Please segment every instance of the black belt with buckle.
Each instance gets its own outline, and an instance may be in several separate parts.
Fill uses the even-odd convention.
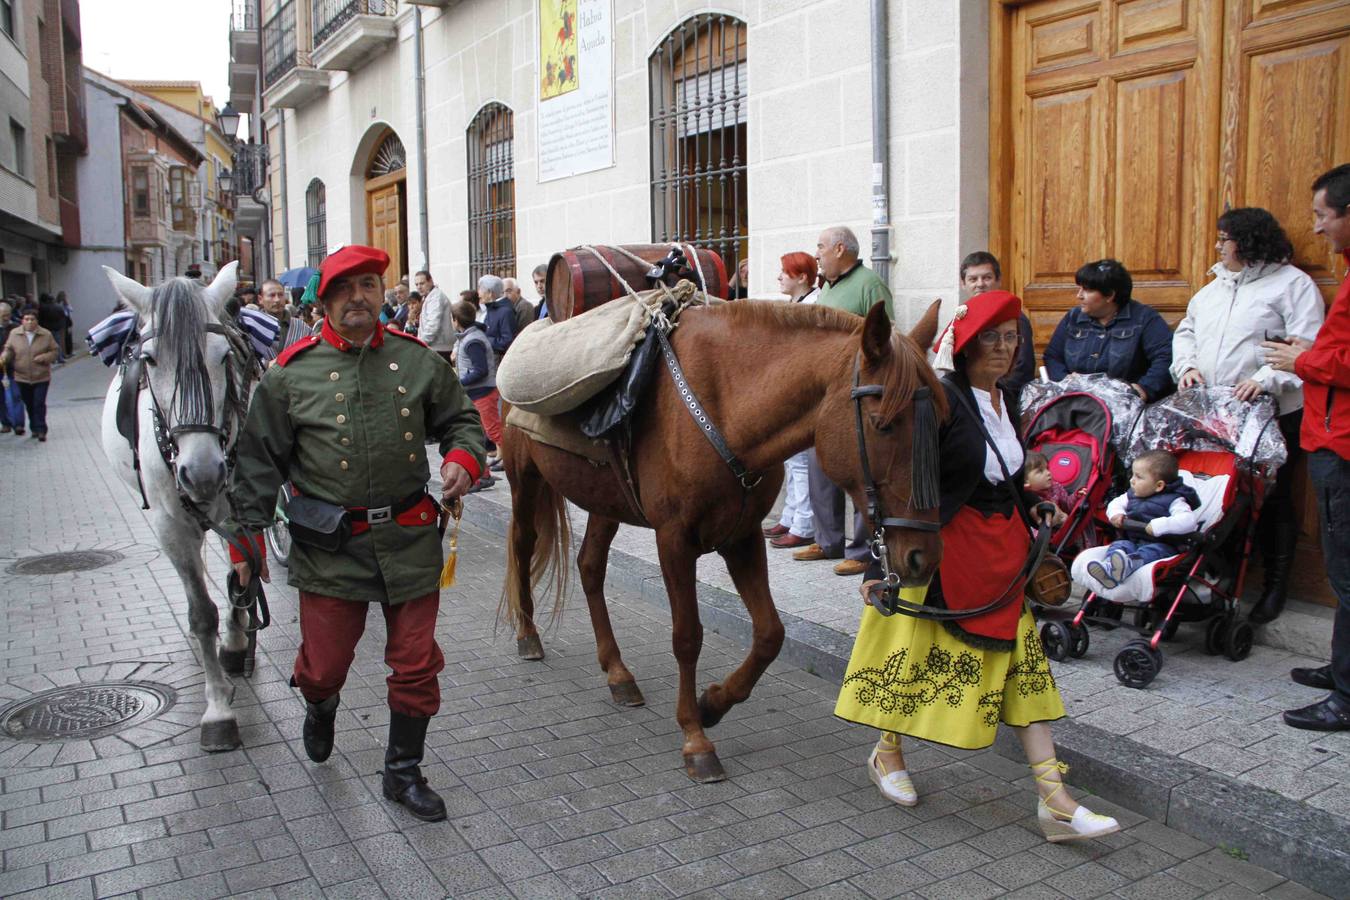
[[[347,508],[353,523],[363,522],[372,525],[386,523],[393,520],[397,516],[414,508],[429,496],[424,487],[389,506],[369,508],[351,507]]]

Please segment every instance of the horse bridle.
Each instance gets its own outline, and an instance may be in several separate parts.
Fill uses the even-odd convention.
[[[136,390],[145,389],[150,393],[154,436],[161,458],[174,476],[176,493],[182,506],[203,531],[214,532],[245,556],[254,573],[249,585],[241,585],[232,571],[227,590],[231,606],[247,616],[245,632],[255,632],[270,625],[270,612],[258,575],[262,560],[251,542],[225,530],[177,486],[176,463],[178,456],[177,436],[188,433],[208,433],[216,436],[226,456],[227,470],[233,466],[237,437],[242,428],[246,405],[247,384],[256,372],[253,353],[240,333],[224,324],[211,322],[204,325],[204,331],[225,337],[230,348],[226,356],[226,392],[218,425],[214,422],[188,422],[169,427],[145,367],[148,356],[143,349],[144,343],[155,336],[153,328],[138,334],[134,347],[129,349],[125,364],[123,387],[134,381]],[[141,477],[138,441],[132,441],[134,464],[144,509],[150,509]]]
[[[850,397],[854,406],[855,429],[868,517],[873,529],[868,545],[870,554],[882,567],[884,591],[894,595],[900,588],[900,578],[891,564],[890,552],[885,540],[885,528],[900,528],[927,533],[937,533],[940,529],[940,522],[887,515],[881,499],[879,487],[872,473],[867,449],[862,402],[865,397],[883,397],[885,388],[879,384],[861,384],[861,352],[855,357]],[[934,428],[922,436],[916,428],[913,437],[915,444],[911,450],[911,494],[908,507],[920,511],[936,508],[938,495],[935,485],[920,486],[923,479],[936,479],[937,473],[920,473],[913,461],[918,455],[917,441],[930,440],[934,446],[926,448],[936,460],[938,432]],[[936,416],[932,389],[922,385],[912,394],[916,416]],[[916,502],[922,495],[924,500]]]
[[[149,357],[142,351],[135,356],[142,365],[138,374],[138,388],[143,387],[150,393],[152,402],[152,420],[156,444],[165,463],[174,472],[178,455],[177,439],[181,434],[194,433],[214,434],[227,455],[227,465],[233,462],[234,440],[242,424],[242,409],[244,404],[238,392],[236,365],[248,371],[249,362],[246,348],[237,332],[220,323],[206,323],[204,331],[225,337],[230,346],[226,359],[226,394],[222,407],[219,425],[213,421],[177,423],[172,428],[168,425],[150,379],[143,369],[143,362]],[[139,336],[139,345],[155,336],[154,330],[150,329]]]

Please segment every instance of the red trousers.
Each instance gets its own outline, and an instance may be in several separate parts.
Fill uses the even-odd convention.
[[[443,655],[433,635],[439,606],[439,590],[395,606],[380,604],[387,626],[385,661],[392,671],[387,679],[389,708],[395,712],[413,717],[430,717],[438,711],[440,703],[438,676],[444,666]],[[365,624],[369,604],[300,591],[301,642],[294,669],[293,682],[308,701],[317,703],[337,694],[344,684]]]
[[[500,447],[503,424],[500,413],[500,397],[498,391],[494,389],[488,395],[472,401],[479,413],[486,436],[496,445]]]

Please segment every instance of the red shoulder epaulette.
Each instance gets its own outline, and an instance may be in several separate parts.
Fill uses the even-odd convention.
[[[385,328],[386,333],[400,337],[414,342],[424,347],[430,347],[426,343],[419,338],[391,326],[386,325]]]
[[[283,367],[285,366],[300,353],[313,347],[322,341],[320,335],[311,335],[296,342],[285,349],[276,359],[276,364]]]

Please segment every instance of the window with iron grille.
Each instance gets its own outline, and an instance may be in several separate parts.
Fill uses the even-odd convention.
[[[731,274],[746,254],[748,232],[746,146],[748,101],[746,94],[746,24],[730,15],[701,13],[680,23],[650,56],[652,236],[656,242],[686,241],[719,252]]]
[[[326,255],[326,193],[324,183],[316,178],[311,181],[306,191],[307,235],[308,265],[318,268]]]
[[[516,268],[513,145],[513,112],[501,104],[491,103],[481,109],[467,129],[468,187],[468,211],[471,277],[474,281],[486,273],[506,277],[514,276]]]

